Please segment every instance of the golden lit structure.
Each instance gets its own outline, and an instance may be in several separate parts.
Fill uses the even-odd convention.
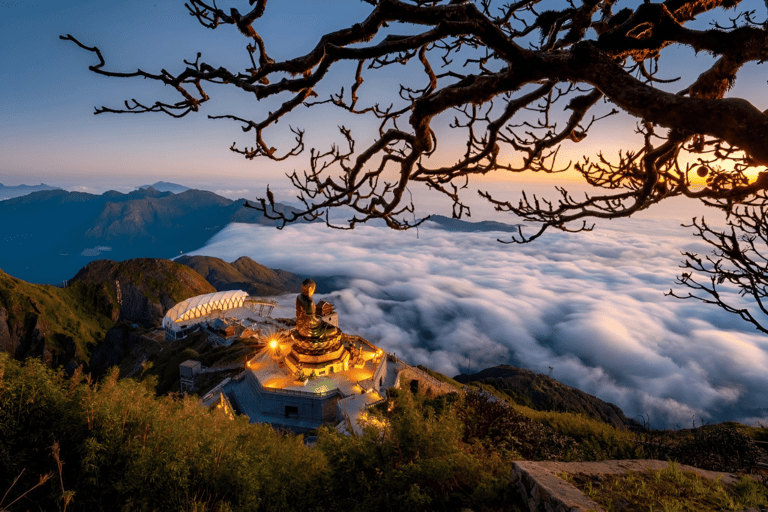
[[[296,328],[290,332],[292,343],[290,352],[284,362],[298,378],[302,380],[311,376],[322,376],[345,371],[349,368],[350,352],[342,342],[343,335],[339,327],[326,319],[334,316],[334,308],[330,303],[323,301],[316,305],[312,297],[316,288],[315,282],[311,279],[307,279],[302,284],[302,291],[296,300]]]
[[[357,422],[370,407],[385,400],[385,389],[394,384],[394,375],[388,375],[387,357],[382,350],[360,337],[344,334],[338,326],[338,318],[331,304],[321,301],[316,304],[312,299],[315,283],[308,279],[302,286],[302,293],[296,300],[297,323],[295,329],[288,329],[268,335],[261,349],[245,363],[244,372],[214,389],[201,400],[206,403],[216,401],[219,394],[227,399],[233,410],[248,416],[252,422],[268,423],[300,432],[306,432],[324,424],[341,425],[347,417],[356,429]]]
[[[361,432],[366,425],[382,429],[385,425],[368,413],[370,408],[385,401],[387,388],[398,387],[402,379],[411,384],[418,382],[418,389],[435,395],[456,391],[453,387],[436,379],[419,368],[411,366],[359,336],[343,333],[338,325],[338,316],[329,302],[321,301],[316,304],[312,299],[315,289],[314,281],[306,280],[296,301],[297,326],[292,329],[283,323],[263,318],[258,328],[253,323],[251,332],[258,332],[259,343],[256,354],[246,360],[241,374],[224,380],[200,399],[201,406],[219,410],[231,418],[232,412],[248,416],[252,423],[265,423],[297,432],[306,432],[325,424],[333,425],[341,432]]]

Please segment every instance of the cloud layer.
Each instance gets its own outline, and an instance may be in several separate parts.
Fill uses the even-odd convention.
[[[682,301],[662,295],[673,286],[681,250],[708,251],[675,222],[649,219],[612,222],[593,232],[577,234],[551,233],[528,245],[501,245],[495,240],[503,233],[452,233],[429,226],[403,233],[369,225],[350,231],[334,231],[319,225],[293,225],[282,230],[232,223],[195,254],[216,256],[231,261],[244,254],[267,266],[310,275],[343,275],[349,278],[345,288],[331,294],[329,300],[337,306],[343,331],[360,334],[414,364],[424,364],[449,375],[506,363],[548,374],[559,380],[620,406],[628,416],[649,418],[653,427],[687,427],[695,423],[731,420],[768,423],[768,340],[731,314],[690,301]]]

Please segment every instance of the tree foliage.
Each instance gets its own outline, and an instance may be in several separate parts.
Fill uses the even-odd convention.
[[[69,510],[181,510],[193,508],[211,510],[295,510],[297,503],[317,504],[317,508],[323,508],[324,458],[303,445],[300,437],[278,435],[267,425],[250,425],[244,416],[231,421],[222,414],[207,412],[194,398],[154,397],[154,381],[139,383],[129,379],[118,381],[116,370],[97,385],[79,371],[71,377],[53,371],[31,358],[21,364],[0,353],[0,490],[8,493],[0,508],[6,506],[36,484],[41,476],[54,475],[17,502],[10,510],[36,508],[51,510],[63,508],[62,496],[70,496]]]
[[[117,370],[96,384],[80,371],[69,377],[52,370],[33,358],[18,363],[0,352],[0,510],[26,510],[33,506],[47,510],[305,510],[413,510],[458,509],[469,506],[476,510],[506,510],[517,497],[517,489],[507,482],[512,461],[500,451],[462,442],[463,425],[449,403],[438,410],[407,393],[399,393],[385,427],[369,426],[361,436],[345,436],[332,429],[321,429],[317,448],[306,447],[301,436],[277,433],[268,425],[250,425],[246,416],[232,420],[219,412],[203,409],[194,397],[154,397],[154,381],[117,380]]]
[[[289,32],[282,41],[268,42],[260,34],[260,25],[268,20],[268,1],[249,0],[245,13],[204,0],[190,0],[185,6],[203,27],[214,29],[230,26],[244,36],[246,64],[239,70],[204,61],[200,52],[180,72],[110,71],[99,48],[87,46],[71,35],[60,36],[95,54],[99,62],[88,69],[109,77],[140,77],[171,86],[180,94],[178,103],[126,101],[125,108],[100,107],[95,112],[161,112],[177,117],[200,111],[208,100],[210,84],[226,84],[239,89],[256,102],[279,97],[280,106],[253,121],[239,113],[209,115],[241,122],[243,131],[253,134],[253,146],[230,148],[248,159],[288,160],[305,151],[305,130],[293,126],[294,142],[283,148],[269,132],[280,121],[299,122],[301,109],[330,106],[371,119],[379,129],[374,141],[359,148],[351,129],[339,126],[341,142],[328,149],[311,149],[306,170],[289,175],[305,206],[300,212],[276,213],[272,191],[255,206],[284,222],[326,216],[330,208],[345,207],[353,212],[343,228],[380,217],[392,228],[407,229],[424,219],[414,219],[408,185],[419,182],[452,198],[456,218],[469,213],[460,193],[470,177],[495,172],[559,172],[569,165],[555,160],[561,145],[581,143],[599,120],[622,111],[635,118],[642,143],[613,155],[587,156],[572,165],[587,182],[606,191],[578,199],[563,188],[555,201],[526,196],[516,204],[487,192],[482,193],[498,210],[512,212],[541,226],[534,234],[512,236],[516,242],[536,238],[548,227],[572,230],[590,229],[589,219],[626,217],[671,197],[686,196],[729,211],[743,201],[756,200],[768,184],[768,173],[754,174],[768,164],[768,117],[745,99],[725,96],[747,63],[760,63],[767,57],[766,28],[755,11],[737,11],[740,0],[666,0],[617,9],[613,0],[569,0],[565,2],[472,0],[368,0],[371,12],[357,24],[322,35],[310,52],[280,61],[270,57],[270,43],[290,47]],[[366,77],[398,77],[395,66],[414,64],[411,78],[399,86],[399,98],[388,105],[371,100]],[[694,78],[676,76],[675,64],[666,57],[676,47],[715,57],[696,59],[701,72]],[[315,91],[332,79],[331,69],[352,62],[351,87],[321,99]],[[433,157],[453,145],[447,133],[463,132],[465,150],[450,163]],[[691,28],[693,23],[725,8],[731,20],[705,29]]]

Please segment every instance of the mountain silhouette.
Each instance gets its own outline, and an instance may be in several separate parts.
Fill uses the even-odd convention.
[[[58,188],[41,183],[40,185],[28,185],[6,186],[0,183],[0,201],[22,196],[35,192],[45,190],[57,190]]]
[[[265,218],[263,213],[243,206],[244,200],[231,200],[208,191],[189,190],[176,194],[147,187],[126,194],[111,190],[99,195],[60,190],[40,191],[0,202],[0,223],[3,227],[0,242],[4,250],[0,252],[0,268],[12,276],[34,283],[59,283],[74,276],[77,271],[91,261],[106,258],[117,261],[140,257],[169,258],[201,247],[214,235],[231,222],[274,225],[274,221]],[[291,208],[278,203],[274,208],[280,211]]]
[[[272,269],[260,264],[246,256],[240,257],[236,261],[229,263],[219,258],[199,255],[195,256],[185,256],[174,259],[175,262],[188,266],[202,276],[219,291],[230,290],[243,290],[252,295],[261,296],[279,295],[288,292],[300,293],[301,289],[301,283],[304,278],[280,269]]]

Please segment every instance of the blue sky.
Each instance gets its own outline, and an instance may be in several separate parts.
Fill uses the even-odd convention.
[[[110,79],[90,73],[86,67],[96,62],[93,55],[58,37],[69,32],[86,44],[101,47],[110,70],[133,71],[138,67],[155,73],[164,67],[174,73],[183,69],[182,59],[191,59],[202,49],[204,62],[241,69],[247,66],[245,38],[228,26],[214,31],[202,28],[179,1],[158,0],[116,1],[77,0],[69,2],[0,1],[0,46],[0,67],[3,71],[0,90],[0,183],[11,185],[43,182],[68,188],[99,191],[109,188],[126,189],[161,179],[195,186],[216,182],[218,188],[262,190],[269,181],[278,191],[287,188],[283,173],[306,166],[305,157],[277,165],[263,160],[247,161],[228,150],[233,141],[247,146],[250,134],[243,134],[236,122],[208,120],[206,115],[231,113],[252,118],[262,117],[272,104],[258,104],[249,96],[222,86],[209,88],[214,99],[199,113],[178,121],[161,114],[137,115],[93,115],[93,106],[120,107],[125,99],[135,98],[149,102],[159,98],[176,102],[178,94],[162,85],[139,79]],[[294,0],[269,3],[266,16],[255,25],[267,42],[270,56],[279,59],[304,53],[314,46],[320,33],[331,31],[364,19],[372,6],[358,0]],[[345,119],[337,109],[320,108],[295,114],[269,133],[277,142],[287,141],[288,124],[307,128],[310,145],[324,146],[337,139],[335,125],[343,123],[365,132],[367,119]],[[635,120],[628,116],[619,116],[596,126],[582,145],[563,147],[563,153],[572,156],[603,150],[610,152],[632,145]],[[665,76],[696,77],[712,60],[711,56],[672,49],[664,52]],[[392,95],[398,83],[413,70],[412,76],[420,79],[419,64],[388,74],[367,73],[362,97],[377,102]],[[749,98],[760,108],[768,108],[763,71],[756,64],[745,68],[731,94]],[[319,92],[321,99],[351,81],[351,67],[342,65]],[[462,145],[460,133],[442,131],[443,149]],[[765,10],[759,1],[749,0],[741,6]],[[229,2],[246,13],[247,1]],[[392,28],[399,33],[410,30],[409,26]],[[636,1],[617,2],[616,9]],[[706,29],[706,19],[693,26]],[[484,180],[509,179],[498,175]]]
[[[153,72],[165,67],[175,73],[183,69],[182,59],[192,59],[200,49],[209,62],[242,65],[246,62],[245,38],[230,30],[211,31],[200,26],[180,2],[146,1],[0,2],[0,15],[2,19],[0,65],[5,73],[0,88],[0,183],[8,185],[44,182],[67,187],[113,180],[122,184],[127,179],[138,185],[154,178],[198,182],[208,180],[212,174],[219,178],[252,178],[256,171],[265,172],[266,162],[248,162],[227,150],[233,141],[248,142],[236,123],[208,120],[205,115],[225,113],[243,108],[254,115],[261,106],[253,107],[250,99],[218,87],[216,98],[204,112],[178,121],[162,115],[93,115],[93,107],[103,105],[119,107],[125,99],[135,98],[148,101],[160,98],[176,101],[176,94],[161,85],[140,80],[107,79],[89,72],[86,66],[97,63],[93,55],[58,37],[69,32],[86,44],[100,46],[111,70],[131,71],[139,67]],[[314,44],[315,27],[320,24],[338,27],[360,14],[359,1],[340,9],[342,2],[278,2],[263,30],[265,38],[274,38],[279,31],[290,32],[291,49],[307,50]],[[275,58],[288,56],[277,44],[269,50]],[[268,169],[272,176],[291,169]]]

